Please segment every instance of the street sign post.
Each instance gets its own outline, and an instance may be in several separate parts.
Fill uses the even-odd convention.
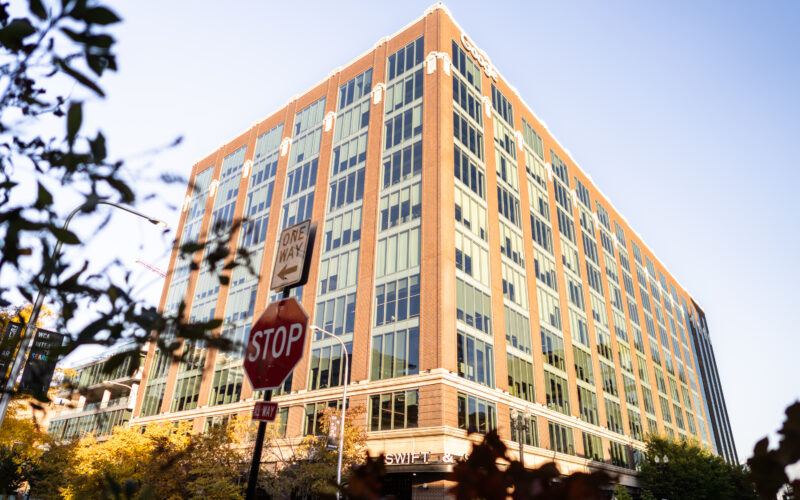
[[[260,404],[270,404],[272,389],[281,386],[285,380],[302,357],[308,325],[308,316],[295,298],[286,298],[289,289],[284,289],[284,299],[271,303],[251,329],[246,346],[243,367],[246,374],[254,390],[265,390],[264,401]],[[266,419],[260,421],[258,429],[246,494],[246,500],[254,499],[256,485],[260,464],[264,437],[266,432]]]
[[[316,224],[309,219],[283,230],[278,241],[270,289],[282,291],[282,300],[269,304],[251,330],[246,346],[243,368],[254,390],[264,390],[264,401],[255,403],[253,419],[260,420],[256,439],[246,493],[246,500],[253,500],[255,493],[267,421],[275,420],[278,405],[271,402],[272,389],[281,386],[303,355],[309,318],[297,300],[289,297],[289,290],[294,287],[301,286],[307,282],[316,232]]]
[[[274,421],[277,415],[278,404],[274,402],[258,401],[255,405],[252,416],[252,419],[264,422],[269,422]]]
[[[316,225],[309,219],[282,230],[277,246],[271,282],[271,290],[300,286],[307,282],[310,259],[312,252],[307,251],[310,246],[313,250],[313,245],[316,232]]]

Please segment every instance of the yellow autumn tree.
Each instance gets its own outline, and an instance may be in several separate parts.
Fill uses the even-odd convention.
[[[64,499],[109,498],[116,496],[114,492],[124,492],[128,498],[189,499],[241,499],[241,455],[237,448],[239,437],[233,424],[213,429],[203,434],[191,434],[191,422],[180,422],[175,425],[168,423],[153,423],[143,429],[139,427],[129,428],[118,427],[107,441],[98,442],[91,436],[85,437],[75,444],[71,450],[60,457],[53,457],[53,462],[63,460],[57,494]],[[32,482],[32,495],[44,498],[54,498],[52,473],[59,469],[51,465],[49,474],[43,473]]]
[[[8,322],[13,322],[25,325],[30,317],[32,310],[32,304],[19,307],[9,307],[0,309],[0,331],[4,332]],[[43,304],[37,319],[37,327],[42,327],[47,324],[50,320],[55,318],[58,315],[48,306]]]
[[[41,405],[30,405],[27,398],[15,398],[10,403],[0,430],[0,493],[9,494],[24,486],[36,472],[41,462],[42,449],[52,441],[38,424],[35,409],[41,409]],[[21,307],[0,309],[0,332],[4,332],[9,322],[26,323],[32,310],[32,305]],[[55,315],[51,309],[45,306],[41,311],[36,325],[40,326]]]
[[[337,443],[333,443],[330,450],[327,446],[327,436],[332,415],[340,415],[340,411],[334,408],[327,408],[318,413],[319,435],[310,435],[303,438],[298,445],[293,446],[291,441],[274,436],[264,445],[268,448],[263,461],[275,463],[272,473],[260,474],[259,484],[272,498],[313,498],[335,494],[338,453]],[[343,450],[343,464],[342,477],[345,482],[353,466],[364,462],[366,447],[366,433],[363,427],[358,424],[365,412],[363,405],[347,409],[345,424]]]
[[[50,437],[28,416],[24,415],[25,406],[11,402],[0,430],[0,493],[10,494],[18,490],[35,475],[41,462],[42,448],[50,443]]]

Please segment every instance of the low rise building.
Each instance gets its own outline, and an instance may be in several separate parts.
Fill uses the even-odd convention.
[[[111,370],[109,365],[117,354],[139,349],[135,343],[127,343],[113,348],[90,360],[74,367],[61,367],[59,373],[61,389],[54,400],[53,409],[48,415],[47,431],[57,439],[68,440],[81,437],[86,434],[92,434],[99,440],[106,439],[116,426],[127,426],[134,407],[142,374],[142,366],[146,352],[140,351],[140,362],[138,368],[132,369],[135,357],[128,357],[120,364]]]

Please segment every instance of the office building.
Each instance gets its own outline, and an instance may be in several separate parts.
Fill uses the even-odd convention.
[[[699,377],[700,385],[708,422],[710,427],[709,431],[712,437],[711,444],[717,454],[724,457],[729,463],[738,464],[738,458],[720,380],[705,314],[698,304],[692,301],[692,307],[687,321],[691,332],[694,359]]]
[[[696,439],[711,448],[717,429],[709,426],[708,400],[688,331],[695,306],[692,298],[492,64],[490,59],[438,3],[410,25],[387,38],[194,165],[178,228],[178,244],[231,236],[229,249],[250,251],[261,282],[244,268],[234,269],[228,285],[221,285],[207,268],[191,272],[189,260],[173,254],[160,306],[172,314],[183,299],[192,320],[224,319],[219,334],[242,343],[255,319],[276,296],[268,290],[277,234],[283,229],[310,217],[319,227],[308,284],[294,291],[315,324],[345,340],[352,367],[349,405],[364,405],[369,450],[387,453],[387,465],[403,492],[440,489],[453,459],[470,452],[470,429],[482,434],[495,427],[515,451],[517,436],[511,425],[519,413],[528,426],[522,437],[526,464],[533,466],[555,459],[564,473],[603,467],[621,475],[621,482],[633,485],[644,434],[651,432]],[[132,424],[190,418],[197,432],[234,414],[248,415],[256,397],[241,369],[242,350],[224,353],[187,341],[180,363],[151,344]],[[304,357],[276,396],[287,440],[318,431],[317,412],[340,399],[343,381],[342,352],[335,340],[319,336],[309,339]]]

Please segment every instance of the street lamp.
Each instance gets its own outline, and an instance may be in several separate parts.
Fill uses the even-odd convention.
[[[18,372],[21,368],[26,354],[31,347],[35,338],[34,330],[43,302],[45,294],[45,289],[50,283],[54,269],[52,267],[59,257],[63,242],[58,238],[52,253],[51,266],[45,261],[43,269],[43,279],[37,293],[37,296],[27,323],[25,329],[26,334],[19,349],[16,357],[0,403],[0,425],[2,425],[14,388]],[[72,218],[80,211],[97,204],[109,205],[145,219],[152,224],[162,228],[168,227],[165,222],[137,211],[130,207],[105,200],[91,200],[83,203],[69,213],[61,229],[67,230]]]
[[[337,485],[341,488],[342,461],[343,455],[343,444],[345,424],[347,389],[349,378],[349,368],[347,351],[345,342],[340,337],[317,326],[313,325],[309,329],[319,332],[335,339],[341,344],[342,350],[342,355],[344,359],[344,375],[342,403],[342,410],[340,424],[338,451],[337,476]],[[340,498],[340,490],[337,490],[337,499]]]
[[[662,458],[656,454],[653,459],[659,472],[664,478],[667,490],[667,497],[671,496],[671,490],[669,486],[669,481],[667,477],[667,471],[669,463],[669,458],[665,453]]]
[[[516,432],[518,438],[520,463],[524,470],[523,433],[526,433],[529,429],[527,421],[527,414],[515,409],[511,416],[511,429]]]

